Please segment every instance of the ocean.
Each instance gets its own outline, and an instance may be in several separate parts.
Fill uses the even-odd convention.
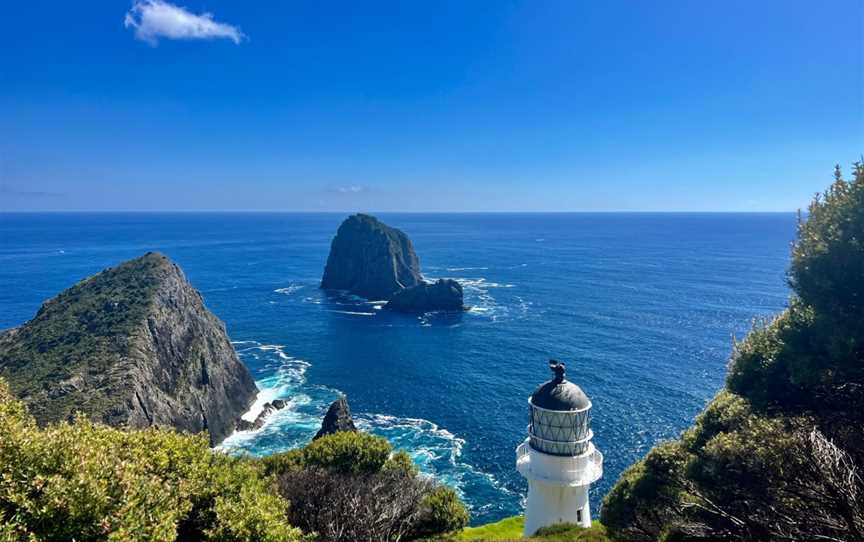
[[[216,315],[223,319],[236,349],[258,382],[260,403],[286,397],[290,406],[272,416],[260,431],[232,435],[220,448],[228,452],[262,455],[303,445],[314,435],[330,402],[345,393],[360,428],[388,438],[395,447],[407,450],[423,470],[458,489],[471,508],[473,525],[520,513],[527,486],[515,470],[514,449],[526,436],[527,398],[535,387],[551,376],[546,363],[551,357],[567,362],[567,378],[579,384],[592,400],[595,443],[605,456],[605,473],[590,493],[594,510],[623,470],[659,441],[676,437],[721,387],[734,338],[742,338],[754,321],[783,309],[790,294],[784,278],[797,218],[791,214],[378,214],[383,221],[406,232],[413,241],[427,279],[451,277],[462,283],[470,310],[464,314],[409,316],[381,312],[380,304],[345,295],[329,295],[318,288],[330,242],[345,214],[189,213],[13,214],[0,214],[0,329],[16,326],[33,317],[42,302],[89,275],[150,250],[159,250],[176,261]]]

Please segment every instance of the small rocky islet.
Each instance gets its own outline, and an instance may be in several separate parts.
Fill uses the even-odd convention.
[[[385,224],[373,216],[361,213],[350,216],[340,225],[333,240],[321,283],[321,288],[327,290],[340,290],[372,300],[386,300],[385,310],[408,313],[421,313],[437,311],[451,311],[456,312],[465,310],[462,285],[452,279],[440,279],[434,283],[426,281],[422,276],[419,259],[415,252],[411,241],[404,232]]]

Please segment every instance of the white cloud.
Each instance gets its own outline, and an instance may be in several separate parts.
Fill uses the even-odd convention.
[[[356,185],[349,186],[337,187],[337,191],[341,193],[359,193],[365,191],[365,187]]]
[[[127,12],[124,22],[125,27],[134,29],[136,38],[155,46],[160,38],[182,40],[211,39],[229,39],[238,45],[245,37],[237,27],[227,24],[214,21],[211,13],[194,14],[181,7],[169,3],[162,0],[135,0],[131,9]]]

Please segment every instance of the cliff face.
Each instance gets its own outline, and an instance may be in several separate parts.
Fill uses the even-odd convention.
[[[341,224],[332,243],[321,285],[325,289],[347,290],[354,294],[371,299],[389,299],[391,295],[400,290],[421,283],[420,264],[409,238],[400,230],[387,226],[370,215],[358,214],[350,217]]]
[[[434,283],[423,283],[397,292],[384,307],[388,310],[411,313],[419,313],[433,311],[464,311],[462,286],[456,281],[451,279],[441,279]]]
[[[209,431],[212,445],[221,441],[233,431],[236,419],[249,408],[257,392],[254,380],[234,352],[221,321],[207,310],[199,293],[186,280],[181,270],[163,255],[150,253],[90,277],[45,303],[32,320],[0,337],[0,373],[41,424],[68,419],[78,412],[105,424],[138,428],[153,426],[171,427],[188,432]]]

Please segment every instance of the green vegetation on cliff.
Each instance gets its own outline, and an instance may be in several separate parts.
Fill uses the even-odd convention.
[[[831,187],[812,202],[807,218],[799,222],[798,239],[793,248],[789,281],[794,293],[787,309],[772,321],[759,323],[733,352],[726,386],[678,441],[659,444],[641,461],[628,468],[604,501],[601,519],[613,539],[625,541],[680,540],[864,540],[864,483],[861,468],[864,463],[864,165],[855,163],[852,181],[843,180],[838,167]]]

